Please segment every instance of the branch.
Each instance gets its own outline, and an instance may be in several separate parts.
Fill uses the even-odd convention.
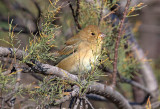
[[[80,104],[79,109],[83,109],[83,101],[84,100],[80,99]]]
[[[82,29],[78,21],[79,9],[79,0],[77,0],[77,4],[76,15],[74,11],[74,10],[70,1],[68,1],[70,9],[71,9],[74,20],[76,25],[79,30],[81,30]]]
[[[110,86],[107,86],[103,84],[97,83],[93,83],[95,84],[91,84],[88,88],[88,93],[92,93],[103,96],[109,100],[110,101],[114,103],[118,108],[119,109],[132,109],[132,108],[129,103],[120,93],[115,90]]]
[[[77,98],[76,103],[74,105],[73,109],[77,109],[80,102],[80,98]]]
[[[71,99],[73,97],[77,96],[79,93],[79,87],[75,86],[72,88],[74,88],[72,92],[68,95],[64,97],[59,100],[57,100],[56,99],[55,104],[60,104]]]
[[[153,96],[152,93],[148,90],[149,89],[144,86],[140,84],[139,83],[132,80],[126,78],[122,76],[118,73],[118,75],[121,81],[127,83],[128,83],[140,89],[141,89],[152,96]]]
[[[108,100],[104,97],[99,95],[94,94],[90,93],[92,94],[86,94],[86,96],[89,100],[90,99],[98,101],[106,101]]]
[[[145,61],[142,60],[147,60],[147,58],[142,49],[137,42],[135,38],[133,33],[132,32],[131,28],[133,27],[130,26],[126,28],[125,33],[125,38],[127,38],[130,45],[131,45],[131,49],[135,56],[138,60],[140,63],[143,77],[144,83],[145,81],[146,86],[151,93],[152,91],[152,93],[156,99],[158,96],[158,84],[153,71],[148,61],[143,62]],[[117,23],[118,21],[119,23],[121,19],[122,21],[123,16],[122,11],[124,9],[120,9],[116,11],[114,15],[118,16],[116,18]],[[114,9],[117,7],[115,6],[113,9]],[[116,23],[115,25],[117,25]]]
[[[90,102],[85,96],[84,99],[87,105],[88,104],[89,104],[91,108],[91,109],[95,109],[94,108]]]
[[[93,82],[90,86],[89,84],[88,91],[85,93],[92,93],[103,96],[107,99],[114,103],[119,109],[132,109],[132,107],[130,106],[128,101],[118,92],[111,87],[109,86],[104,85],[100,83]],[[43,64],[39,62],[35,61],[31,61],[34,63],[32,64],[25,63],[36,73],[40,73],[46,75],[55,75],[61,78],[69,81],[74,83],[79,80],[77,76],[69,73],[66,71],[54,66],[52,66],[48,64]],[[7,57],[9,55],[11,57],[15,57],[12,55],[15,55],[16,59],[22,60],[24,56],[28,55],[24,51],[16,49],[13,50],[16,50],[16,53],[14,54],[13,53],[12,49],[1,47],[0,48],[0,57]]]
[[[121,20],[119,29],[118,36],[116,42],[114,54],[114,58],[113,69],[113,76],[112,87],[115,87],[116,83],[116,77],[117,69],[118,55],[118,50],[121,37],[121,36],[123,33],[123,27],[124,23],[127,13],[127,12],[129,8],[130,2],[132,0],[127,0],[127,2],[125,10],[123,15],[123,19]]]
[[[123,107],[125,109],[132,109],[131,106],[130,106],[128,101],[118,92],[112,89],[112,87],[103,85],[104,84],[96,83],[92,83],[95,85],[90,85],[88,89],[89,89],[88,93],[94,93],[105,97],[112,102],[116,104],[114,105],[118,105],[116,106],[120,109]],[[68,72],[54,66],[53,66],[46,64],[42,64],[40,65],[36,65],[39,67],[32,67],[32,68],[35,72],[36,70],[42,73],[42,74],[55,75],[62,78],[67,80],[78,81],[78,77],[75,75],[68,73]],[[45,72],[44,70],[45,68]],[[44,68],[41,68],[42,67]]]
[[[27,56],[27,53],[22,50],[21,50],[14,48],[15,49],[11,48],[0,47],[0,57],[8,57],[9,55],[10,58],[14,58],[14,56],[15,54],[16,55],[16,59],[21,60],[23,60],[23,57]],[[14,51],[16,51],[16,53],[14,54]]]
[[[147,61],[143,61],[143,60],[147,60],[147,58],[144,53],[143,51],[139,46],[136,40],[132,37],[131,37],[129,41],[130,45],[132,45],[131,48],[135,56],[135,58],[136,56],[139,62],[140,62],[141,68],[143,75],[144,80],[149,91],[152,92],[153,96],[157,98],[158,96],[158,84],[156,80],[155,76],[152,69],[150,65]]]
[[[118,76],[121,82],[127,83],[132,85],[138,88],[139,88],[152,96],[154,95],[149,91],[149,89],[135,81],[128,79],[122,76],[121,76],[119,72],[117,72],[117,76]],[[107,68],[102,65],[97,67],[99,67],[99,70],[100,68],[103,72],[107,72],[112,73],[114,72],[112,71],[111,70]]]

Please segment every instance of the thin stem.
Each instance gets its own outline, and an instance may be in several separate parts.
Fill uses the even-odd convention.
[[[86,104],[89,104],[91,108],[91,109],[95,109],[94,108],[90,102],[86,97],[84,97]]]
[[[88,102],[85,100],[84,99],[85,103],[85,109],[88,109]]]
[[[77,100],[73,108],[73,109],[77,109],[80,102],[80,99],[78,97]]]
[[[127,4],[126,4],[124,13],[123,14],[123,19],[121,20],[119,29],[118,36],[116,42],[114,54],[114,58],[113,69],[113,76],[112,87],[114,88],[116,84],[116,78],[117,74],[116,76],[117,72],[117,68],[118,56],[118,50],[120,42],[121,36],[123,32],[123,26],[125,21],[125,17],[126,18],[130,3],[131,0],[127,0]]]
[[[83,109],[83,100],[84,99],[80,98],[80,105],[79,109]]]
[[[77,6],[76,13],[75,13],[70,1],[68,1],[70,9],[71,9],[74,20],[76,25],[79,30],[81,30],[81,27],[78,21],[79,11],[80,7],[79,4],[79,0],[77,0]]]

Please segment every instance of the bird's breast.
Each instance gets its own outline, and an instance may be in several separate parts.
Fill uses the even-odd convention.
[[[77,68],[78,66],[81,72],[85,72],[91,70],[92,66],[95,66],[93,65],[97,64],[98,60],[97,62],[97,58],[98,58],[100,53],[96,53],[96,51],[90,48],[86,49],[88,48],[84,49],[83,49],[80,51],[76,53],[78,54],[76,58],[77,58],[77,62],[80,62],[77,64]]]
[[[81,48],[77,48],[79,49],[74,53],[61,61],[57,66],[71,73],[74,73],[75,74],[89,72],[87,71],[91,70],[92,66],[96,65],[98,61],[97,62],[97,58],[98,58],[100,54],[100,49],[99,51],[97,47],[94,47],[83,44],[83,46],[78,46]]]

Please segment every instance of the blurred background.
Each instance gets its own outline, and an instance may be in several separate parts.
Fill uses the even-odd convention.
[[[17,42],[17,40],[21,40],[21,44],[20,49],[21,49],[27,45],[29,41],[29,38],[33,38],[35,34],[39,35],[38,29],[41,28],[40,23],[43,23],[40,19],[41,15],[42,14],[46,13],[49,5],[49,0],[0,0],[0,39],[10,40],[8,36],[9,34],[9,23],[7,22],[12,22],[12,25],[16,26],[15,30],[14,28],[14,33],[18,36],[16,40],[14,41],[15,45],[15,47],[18,47]],[[132,30],[141,48],[143,49],[146,56],[152,67],[157,79],[159,84],[160,84],[160,35],[160,0],[132,0],[132,1],[131,5],[134,6],[142,2],[147,6],[144,7],[140,10],[136,11],[137,16],[131,17],[129,19],[133,29]],[[62,30],[60,32],[66,37],[59,37],[61,40],[56,44],[58,45],[62,44],[69,37],[76,33],[76,29],[73,27],[75,25],[68,20],[67,22],[67,19],[73,19],[71,16],[71,12],[67,4],[68,3],[63,1],[63,8],[61,12],[57,17],[61,16],[58,21],[54,22],[55,24],[59,24],[63,26]],[[30,80],[34,81],[33,77],[29,76],[30,75],[26,76],[24,73],[24,77],[30,79],[29,82],[31,82]],[[0,46],[5,46],[3,47],[10,46],[5,43],[1,41],[0,42]],[[126,3],[125,0],[121,0],[121,4],[123,7]],[[25,81],[26,84],[29,81]],[[89,0],[87,1],[91,1],[93,0]],[[64,22],[65,20],[65,23],[61,23]]]
[[[160,82],[159,74],[160,72],[160,37],[160,1],[158,0],[136,0],[132,0],[133,4],[131,5],[135,5],[138,2],[140,2],[145,3],[146,7],[145,7],[138,12],[139,15],[130,19],[134,21],[131,21],[131,22],[133,26],[133,31],[141,48],[145,51],[144,52],[148,58],[156,75],[158,81]]]

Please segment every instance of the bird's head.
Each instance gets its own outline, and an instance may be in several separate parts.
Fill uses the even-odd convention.
[[[89,42],[89,43],[93,43],[102,42],[102,41],[105,36],[105,34],[101,33],[101,32],[98,26],[92,25],[90,25],[84,28],[84,29],[80,31],[80,36],[82,40],[85,40]]]

